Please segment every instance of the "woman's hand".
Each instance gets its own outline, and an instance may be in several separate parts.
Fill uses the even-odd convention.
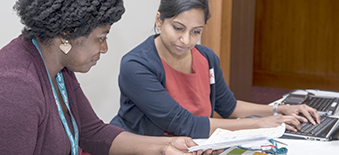
[[[165,155],[210,155],[222,153],[223,149],[213,151],[210,149],[205,151],[201,150],[194,152],[192,152],[188,153],[188,148],[198,145],[190,138],[186,137],[173,137],[164,150]]]
[[[296,118],[300,121],[303,122],[307,122],[308,120],[313,124],[320,123],[320,117],[316,109],[315,109],[304,104],[300,104],[302,105],[293,105],[289,106],[285,105],[280,105],[278,108],[278,110],[281,109],[281,113],[285,114],[286,115],[290,115]],[[304,116],[300,116],[301,113]],[[315,118],[316,122],[314,120]]]
[[[160,137],[139,135],[125,131],[123,131],[116,137],[112,143],[109,153],[110,155],[119,154],[147,154],[178,155],[202,155],[217,154],[222,153],[223,149],[212,151],[211,149],[205,151],[201,150],[193,152],[188,152],[189,148],[198,145],[189,137],[168,137],[164,136]],[[131,150],[131,146],[133,147]]]
[[[267,128],[280,126],[283,123],[287,124],[286,125],[286,129],[294,131],[298,131],[291,125],[294,125],[299,131],[301,128],[300,123],[298,119],[295,117],[290,115],[286,115],[278,114],[279,115],[274,115],[266,117],[261,118],[257,118],[258,122],[259,128]]]
[[[183,155],[201,155],[203,151],[201,150],[197,151],[199,152],[194,152],[188,153],[188,148],[198,145],[190,138],[186,137],[173,137],[168,144],[164,149],[164,154],[167,155],[176,155],[174,154]]]
[[[304,104],[300,104],[302,105],[293,105],[289,106],[285,105],[281,105],[278,107],[278,111],[284,115],[279,114],[274,116],[264,117],[260,119],[259,120],[259,127],[267,127],[278,126],[282,124],[280,123],[285,123],[286,125],[286,129],[291,130],[296,132],[296,131],[301,129],[300,122],[307,122],[308,120],[313,124],[320,123],[320,117],[316,109],[315,109]],[[303,116],[299,115],[302,114]]]

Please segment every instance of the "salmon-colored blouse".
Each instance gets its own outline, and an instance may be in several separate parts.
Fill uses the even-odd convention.
[[[210,89],[209,68],[207,59],[194,47],[192,50],[192,73],[190,74],[183,73],[174,69],[168,65],[165,61],[161,59],[165,70],[166,82],[165,86],[167,91],[173,98],[176,101],[184,108],[191,112],[194,115],[211,117]]]

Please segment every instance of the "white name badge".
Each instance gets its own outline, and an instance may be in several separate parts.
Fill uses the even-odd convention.
[[[214,70],[212,67],[209,71],[210,75],[209,73],[210,79],[210,84],[215,84]]]

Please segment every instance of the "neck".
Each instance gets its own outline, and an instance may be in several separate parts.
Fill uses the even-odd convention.
[[[163,45],[159,37],[157,37],[155,41],[156,47],[156,48],[161,59],[162,59],[171,67],[176,70],[184,73],[191,74],[192,72],[192,54],[191,50],[182,55],[175,55],[169,52]]]
[[[56,53],[60,53],[57,48],[57,46],[55,46],[53,40],[49,46],[45,46],[45,45],[41,43],[39,39],[36,39],[37,44],[41,53],[43,59],[48,70],[49,74],[52,79],[54,79],[54,78],[59,71],[64,68],[61,64],[59,60],[60,56]]]

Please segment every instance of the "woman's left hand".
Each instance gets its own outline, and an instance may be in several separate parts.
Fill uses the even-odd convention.
[[[281,108],[281,112],[286,115],[291,115],[295,117],[300,121],[303,122],[307,122],[308,120],[313,124],[320,123],[320,117],[316,109],[315,109],[304,104],[300,104],[302,105],[289,105],[291,106],[284,105],[280,105],[279,108]],[[300,116],[301,113],[304,116]],[[315,121],[316,119],[316,123]]]

